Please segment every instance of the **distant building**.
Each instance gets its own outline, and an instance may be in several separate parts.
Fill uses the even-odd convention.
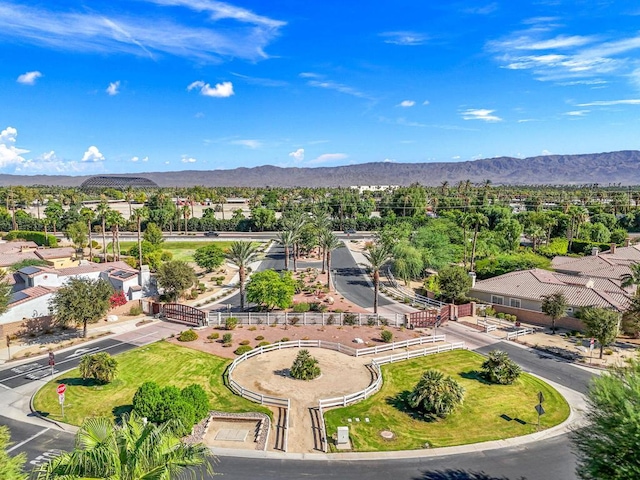
[[[395,190],[400,187],[397,185],[361,185],[357,186],[350,186],[351,189],[357,190],[361,193],[368,191],[374,192],[385,191],[391,191]]]
[[[103,176],[95,176],[86,180],[82,183],[80,188],[85,190],[107,188],[112,188],[120,190],[123,190],[127,188],[158,188],[158,185],[154,182],[146,178],[140,177]]]

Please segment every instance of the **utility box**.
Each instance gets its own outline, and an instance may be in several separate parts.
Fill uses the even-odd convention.
[[[349,443],[349,428],[346,426],[342,426],[337,428],[337,444],[340,445],[348,445]]]

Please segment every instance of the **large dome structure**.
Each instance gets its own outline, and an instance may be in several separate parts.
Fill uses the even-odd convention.
[[[115,188],[113,189],[139,188],[158,188],[158,185],[154,182],[146,178],[140,177],[107,176],[106,176],[94,176],[84,181],[81,185],[81,189]]]

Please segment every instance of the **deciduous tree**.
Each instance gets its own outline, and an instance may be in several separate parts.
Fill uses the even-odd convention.
[[[556,321],[566,315],[568,307],[568,301],[565,295],[560,291],[559,291],[541,296],[542,302],[541,308],[542,312],[551,317],[552,323],[551,327],[553,334],[555,334],[556,328]]]
[[[248,300],[263,306],[268,310],[278,307],[283,309],[291,306],[293,302],[293,297],[295,293],[295,282],[292,277],[290,272],[283,272],[279,274],[273,270],[267,270],[254,273],[248,283],[246,289]]]
[[[199,267],[206,269],[207,272],[210,272],[222,265],[225,259],[225,254],[221,247],[214,243],[209,245],[196,249],[194,256],[194,260]]]
[[[599,358],[601,359],[603,355],[603,351],[604,347],[609,345],[614,342],[619,332],[619,327],[621,319],[620,313],[616,311],[599,307],[586,307],[580,310],[580,318],[585,326],[585,335],[596,339],[600,345]]]
[[[165,295],[169,301],[175,301],[189,288],[196,282],[195,270],[185,262],[178,260],[173,260],[162,264],[157,268],[156,276],[158,284],[164,291]]]

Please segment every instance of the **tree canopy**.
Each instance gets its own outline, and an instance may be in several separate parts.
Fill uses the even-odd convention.
[[[113,292],[111,284],[101,279],[93,280],[81,277],[73,277],[55,292],[50,302],[50,306],[58,323],[64,325],[83,325],[83,336],[87,336],[87,323],[95,323],[103,317],[109,309],[109,298]]]
[[[462,404],[464,399],[465,389],[450,376],[446,376],[438,370],[431,369],[424,372],[421,378],[408,397],[408,402],[411,407],[418,410],[429,417],[436,418],[443,418],[450,414],[458,405]]]
[[[560,318],[566,315],[568,307],[568,301],[565,295],[560,291],[559,291],[541,296],[542,302],[541,309],[543,313],[551,317],[552,323],[551,329],[553,333],[555,333],[556,327],[556,321]]]
[[[438,283],[441,296],[444,301],[449,302],[455,302],[464,298],[471,287],[472,281],[467,272],[463,267],[455,266],[450,266],[442,269],[438,274]]]
[[[23,467],[26,460],[26,456],[24,453],[14,456],[10,456],[6,451],[9,446],[10,434],[8,427],[4,426],[0,426],[0,478],[4,480],[27,480],[28,475],[23,472]]]
[[[604,347],[609,345],[614,342],[619,332],[619,327],[621,319],[621,315],[616,311],[599,307],[586,307],[580,310],[580,318],[585,326],[585,335],[596,339],[600,346],[599,358],[602,358]]]
[[[165,295],[169,301],[175,301],[189,288],[196,282],[196,276],[192,267],[185,262],[178,260],[173,260],[162,264],[157,268],[156,276],[158,284],[164,291]]]
[[[248,300],[263,306],[268,310],[278,307],[283,309],[291,306],[293,302],[293,297],[295,293],[295,282],[290,272],[283,272],[279,274],[273,270],[266,270],[253,274],[246,287],[247,297]]]
[[[225,253],[221,247],[214,243],[197,249],[195,250],[194,256],[194,260],[199,267],[206,269],[207,272],[210,272],[222,265],[225,259]]]

